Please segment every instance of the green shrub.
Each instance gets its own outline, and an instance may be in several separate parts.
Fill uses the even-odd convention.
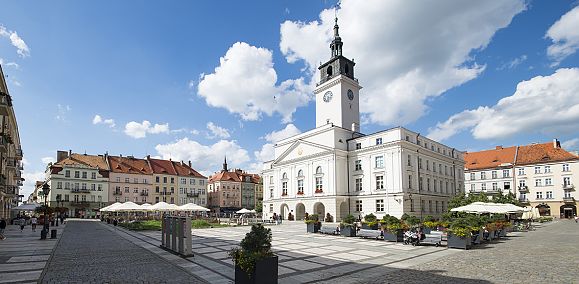
[[[305,221],[306,224],[312,224],[319,223],[319,216],[316,214],[310,214],[312,215],[308,215],[307,219]]]
[[[229,252],[229,256],[234,260],[236,266],[238,266],[247,273],[250,278],[255,266],[256,262],[262,259],[273,256],[273,252],[271,250],[271,244],[272,236],[271,229],[265,227],[261,224],[256,224],[252,226],[251,230],[240,243],[240,248],[233,249]]]
[[[421,223],[420,219],[418,217],[414,216],[409,216],[409,217],[404,220],[404,221],[408,226],[412,227],[417,225]]]
[[[364,220],[366,223],[375,222],[377,221],[377,217],[373,214],[371,213],[369,214],[364,216]]]
[[[433,216],[429,215],[428,215],[423,218],[423,222],[434,222],[435,220],[435,218]]]

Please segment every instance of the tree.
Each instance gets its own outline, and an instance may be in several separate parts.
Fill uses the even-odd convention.
[[[264,203],[260,200],[258,200],[256,206],[255,210],[257,214],[258,213],[262,213],[263,211],[263,204],[261,203]]]

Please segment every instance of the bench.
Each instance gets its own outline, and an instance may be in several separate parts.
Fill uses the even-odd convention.
[[[382,231],[380,230],[361,229],[360,229],[359,229],[356,235],[356,236],[366,238],[373,238],[377,239],[381,237],[382,235]]]
[[[443,232],[441,231],[431,231],[430,234],[425,234],[425,238],[419,242],[422,243],[426,243],[433,244],[436,246],[437,246],[441,245],[443,234]]]
[[[338,233],[337,228],[335,227],[326,226],[322,226],[319,230],[320,233],[325,234],[330,234],[334,235]]]

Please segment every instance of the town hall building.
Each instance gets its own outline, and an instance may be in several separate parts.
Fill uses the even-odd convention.
[[[316,128],[280,141],[275,146],[274,160],[265,162],[263,172],[263,218],[271,218],[274,213],[285,219],[290,215],[299,221],[309,214],[318,214],[321,220],[328,217],[334,221],[339,221],[350,213],[357,217],[372,213],[380,218],[386,214],[400,217],[405,213],[419,217],[429,215],[438,216],[446,210],[450,199],[456,194],[464,191],[464,164],[463,153],[404,128],[398,127],[367,135],[360,133],[359,95],[361,87],[354,75],[354,62],[342,55],[342,44],[336,19],[334,38],[330,45],[331,59],[319,67],[321,77],[314,92],[316,99]]]

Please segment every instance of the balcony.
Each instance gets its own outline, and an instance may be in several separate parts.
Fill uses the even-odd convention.
[[[0,187],[0,191],[1,191],[7,195],[17,195],[18,193],[17,187],[12,186],[8,185],[5,185]]]
[[[148,192],[140,192],[140,196],[148,196],[149,195]]]
[[[199,197],[199,193],[187,193],[187,197]]]
[[[520,193],[527,193],[529,192],[528,187],[529,186],[524,185],[526,186],[518,186],[517,188]]]
[[[71,189],[71,193],[89,193],[92,192],[88,189]]]
[[[113,191],[113,195],[122,195],[122,191],[118,190],[119,191]]]
[[[529,200],[525,197],[519,197],[518,201],[523,205],[528,205],[530,204]]]
[[[10,95],[1,91],[0,92],[0,104],[1,106],[12,107],[12,99]],[[7,112],[6,113],[7,115]]]
[[[15,151],[15,158],[18,159],[22,159],[23,157],[23,152],[21,148],[17,148]]]
[[[18,180],[17,182],[16,180],[16,186],[23,186],[23,181],[22,180]]]
[[[14,177],[14,178],[19,179],[23,178],[22,177],[22,173],[21,170],[17,170],[16,172],[15,170]]]
[[[159,195],[170,195],[173,193],[169,192],[160,192]]]
[[[88,207],[90,203],[87,201],[71,201],[70,204],[71,206],[80,207]]]
[[[574,204],[575,202],[575,198],[573,197],[564,197],[563,200],[565,204]]]
[[[566,191],[575,191],[575,188],[573,184],[563,184],[563,189]]]

